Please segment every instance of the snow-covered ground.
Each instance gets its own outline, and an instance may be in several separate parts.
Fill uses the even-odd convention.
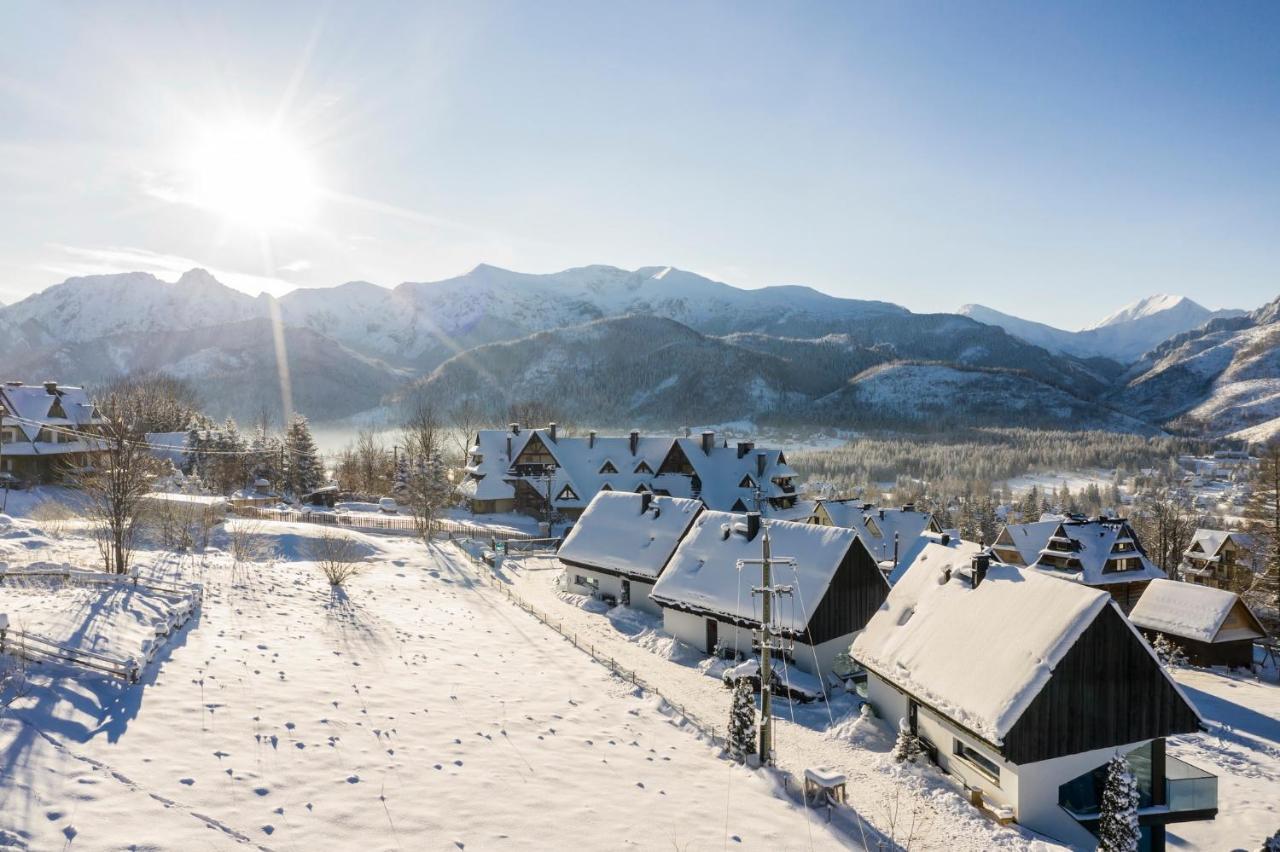
[[[1258,677],[1221,670],[1177,669],[1175,675],[1210,726],[1208,732],[1169,739],[1170,753],[1218,776],[1220,814],[1216,820],[1170,826],[1170,848],[1225,850],[1251,846],[1280,825],[1280,688],[1276,669],[1270,666]],[[978,849],[1039,847],[1042,841],[992,825],[966,804],[949,783],[928,770],[900,776],[886,753],[892,744],[892,732],[883,721],[860,719],[849,696],[837,696],[828,709],[819,704],[793,706],[778,702],[778,762],[793,773],[823,762],[849,775],[849,800],[853,808],[880,829],[887,829],[888,802],[919,817],[916,842],[924,848]],[[726,692],[715,677],[723,666],[661,631],[660,619],[624,607],[610,608],[597,601],[560,591],[556,561],[544,557],[505,561],[499,576],[520,595],[578,634],[579,641],[591,642],[643,676],[671,699],[702,714],[715,714]]]
[[[1092,484],[1105,491],[1113,481],[1113,475],[1111,471],[1097,469],[1084,471],[1033,473],[1007,480],[1007,487],[1015,497],[1027,493],[1034,485],[1043,495],[1050,491],[1058,492],[1065,485],[1074,493],[1082,490]]]
[[[637,693],[477,579],[467,559],[450,545],[428,547],[407,537],[348,534],[357,541],[368,565],[336,595],[305,557],[322,526],[257,523],[280,554],[280,561],[237,566],[220,549],[198,556],[143,552],[144,576],[205,582],[203,609],[172,638],[137,686],[60,666],[30,667],[28,692],[0,719],[0,847],[22,849],[495,849],[843,848],[854,841],[775,787],[769,776],[724,760],[654,696]],[[49,536],[33,522],[15,521],[31,533],[23,539],[0,539],[0,558],[17,565],[35,558],[91,566],[97,550],[83,535]],[[114,598],[101,605],[126,619],[130,609]],[[85,617],[85,631],[111,630],[111,624]],[[62,627],[73,629],[77,610],[69,606]]]

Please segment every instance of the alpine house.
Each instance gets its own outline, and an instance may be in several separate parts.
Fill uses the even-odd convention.
[[[1151,562],[1129,523],[1124,519],[1099,517],[1091,520],[1076,518],[1006,526],[996,538],[992,551],[1010,564],[1028,566],[1057,577],[1088,586],[1106,589],[1126,614],[1132,609],[1151,580],[1165,578],[1166,574]]]
[[[758,513],[744,515],[705,510],[694,522],[652,590],[652,598],[662,609],[665,632],[707,653],[752,655],[753,632],[761,628],[761,602],[752,590],[761,583],[762,525],[767,522],[773,560],[772,583],[791,587],[791,593],[775,600],[772,612],[773,629],[793,641],[787,658],[803,671],[822,677],[831,669],[836,657],[885,600],[889,585],[870,554],[852,530],[786,521],[762,521]]]
[[[880,508],[860,500],[844,499],[840,500],[819,500],[810,518],[810,523],[853,528],[885,573],[890,574],[900,566],[907,566],[927,541],[925,533],[941,534],[942,530],[930,513],[916,510],[913,504],[907,504],[899,508]]]
[[[5,407],[5,415],[0,421],[0,456],[6,478],[36,482],[51,482],[67,473],[90,466],[94,457],[103,449],[91,435],[96,434],[104,420],[85,391],[79,387],[61,386],[52,381],[30,386],[14,380],[0,385],[0,403]]]
[[[1264,627],[1238,594],[1225,590],[1167,580],[1152,580],[1130,615],[1130,620],[1153,639],[1159,635],[1181,647],[1192,664],[1206,666],[1219,665],[1248,668],[1253,665],[1253,643],[1266,637]]]
[[[569,585],[576,590],[592,594],[659,615],[662,611],[650,598],[653,586],[703,507],[697,500],[616,491],[597,493],[557,551]]]
[[[470,451],[465,479],[459,488],[475,513],[516,511],[544,518],[549,512],[575,518],[581,514],[597,493],[611,491],[642,492],[700,500],[707,508],[743,512],[754,509],[757,493],[766,512],[791,508],[796,502],[795,474],[780,450],[757,449],[751,441],[716,445],[714,432],[703,432],[699,439],[643,436],[634,430],[628,436],[600,436],[595,432],[573,437],[561,435],[555,423],[543,429],[524,429],[513,423],[508,430],[480,430]]]
[[[1248,582],[1250,574],[1260,570],[1261,560],[1254,552],[1258,550],[1252,537],[1245,532],[1199,528],[1195,531],[1190,545],[1183,555],[1181,574],[1187,582],[1222,589],[1229,589],[1236,585]]]
[[[868,672],[868,700],[881,718],[906,725],[937,764],[967,788],[971,801],[1004,818],[1078,848],[1094,848],[1107,761],[1118,752],[1126,755],[1138,782],[1143,849],[1163,850],[1166,824],[1216,817],[1216,778],[1166,754],[1165,737],[1197,731],[1203,725],[1197,712],[1105,590],[1060,581],[1040,571],[996,563],[976,544],[955,541],[927,545],[853,644],[850,653]]]

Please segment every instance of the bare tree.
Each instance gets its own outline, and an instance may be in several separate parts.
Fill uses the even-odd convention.
[[[1250,604],[1275,627],[1280,621],[1280,438],[1274,438],[1259,450],[1260,463],[1252,479],[1250,498],[1245,510],[1246,528],[1252,539],[1254,551],[1252,555],[1261,570],[1247,590]]]
[[[195,388],[186,381],[161,372],[151,371],[130,374],[116,379],[99,390],[95,395],[98,399],[110,399],[114,407],[125,421],[134,424],[140,433],[155,432],[177,432],[187,430],[200,411],[200,401]]]
[[[1176,579],[1184,551],[1189,547],[1199,518],[1189,502],[1162,490],[1145,498],[1133,520],[1136,532],[1146,548],[1152,561],[1172,578]]]
[[[493,419],[480,404],[471,398],[464,398],[450,409],[448,419],[453,441],[457,451],[457,456],[465,463],[474,440],[479,430],[493,424]]]
[[[86,514],[92,522],[105,570],[110,573],[125,574],[129,569],[144,513],[145,496],[151,489],[153,476],[159,471],[159,463],[143,443],[143,434],[133,422],[125,419],[126,410],[116,406],[117,398],[111,397],[99,407],[105,421],[100,426],[100,437],[95,440],[98,446],[92,464],[74,472],[73,477],[85,495]]]

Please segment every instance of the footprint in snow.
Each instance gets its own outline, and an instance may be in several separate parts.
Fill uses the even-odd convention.
[[[195,783],[195,779],[189,777],[180,779],[179,783],[188,786],[193,786]]]
[[[55,821],[60,819],[64,816],[63,812],[53,810],[46,812],[45,817],[50,821]]]
[[[360,779],[358,775],[351,775],[346,778],[347,783],[352,784],[359,783]]]
[[[259,787],[255,788],[253,792],[257,795],[261,797],[267,796],[270,792],[269,788]]]

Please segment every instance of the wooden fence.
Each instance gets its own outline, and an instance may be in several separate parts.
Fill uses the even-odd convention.
[[[234,507],[229,511],[236,517],[264,520],[316,524],[417,534],[418,528],[413,518],[400,515],[378,514],[371,512],[305,512],[293,510],[281,510],[258,507]],[[445,535],[501,541],[523,540],[536,540],[539,536],[514,530],[486,526],[448,519],[436,519],[431,522],[431,536]]]
[[[153,638],[144,640],[139,650],[141,657],[115,658],[84,649],[62,645],[37,633],[9,628],[7,615],[0,614],[0,654],[7,654],[38,664],[51,662],[68,664],[118,677],[129,683],[136,683],[144,667],[149,664],[174,632],[185,624],[198,608],[203,596],[203,585],[198,583],[185,586],[160,581],[74,570],[65,566],[26,568],[16,571],[0,571],[0,582],[20,582],[30,579],[41,581],[58,581],[69,584],[137,588],[180,599],[164,621],[156,624]]]

